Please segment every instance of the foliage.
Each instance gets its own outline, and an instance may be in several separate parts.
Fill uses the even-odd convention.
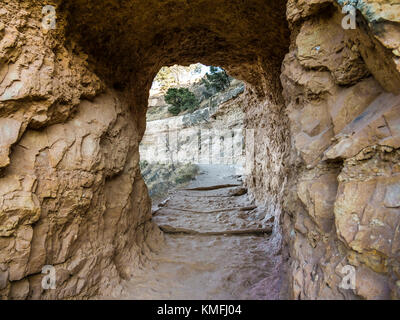
[[[207,90],[214,89],[218,92],[220,92],[226,90],[229,86],[232,78],[228,75],[224,69],[212,66],[210,68],[210,73],[206,74],[205,78],[202,79],[202,81],[205,85],[207,89]]]
[[[179,115],[179,114],[181,111],[180,107],[176,106],[170,106],[168,109],[168,110],[171,114],[175,116]]]
[[[171,105],[171,106],[168,110],[170,113],[176,116],[181,112],[188,110],[192,112],[199,106],[199,102],[195,95],[187,88],[169,88],[165,96],[165,102]]]

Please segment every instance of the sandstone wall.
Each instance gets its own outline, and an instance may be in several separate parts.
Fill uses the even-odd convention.
[[[292,44],[283,64],[281,77],[291,130],[292,157],[291,165],[297,172],[286,199],[285,206],[289,213],[285,217],[286,236],[292,257],[291,268],[291,292],[296,299],[341,298],[356,298],[377,299],[400,298],[399,265],[400,181],[399,171],[400,121],[400,104],[399,59],[396,51],[400,42],[399,8],[394,1],[354,1],[359,10],[356,30],[345,30],[340,26],[344,16],[338,6],[332,1],[313,1],[307,4],[302,1],[289,1],[287,12],[292,31]],[[347,265],[355,267],[356,281],[355,290],[344,290],[339,287],[345,274],[343,267]]]
[[[359,10],[358,29],[345,31],[341,28],[341,1],[317,0],[296,0],[287,1],[240,0],[158,1],[81,1],[2,0],[0,17],[0,298],[72,298],[91,297],[117,289],[120,278],[129,278],[131,273],[161,241],[160,232],[150,221],[150,205],[146,189],[139,172],[139,143],[144,133],[149,90],[154,77],[162,65],[199,63],[223,66],[233,76],[246,82],[245,105],[245,127],[255,130],[255,164],[246,182],[256,201],[267,205],[270,214],[276,216],[273,240],[277,268],[287,269],[288,279],[282,283],[282,293],[296,299],[335,298],[399,298],[399,99],[400,79],[398,2],[393,0],[351,1]],[[57,268],[58,290],[42,291],[40,269],[47,263]],[[358,279],[355,290],[339,289],[344,265],[355,266]],[[57,12],[57,28],[44,31],[41,25],[43,5],[53,4]]]
[[[41,8],[30,1],[23,2],[9,1],[0,8],[0,165],[1,169],[0,186],[0,297],[4,299],[88,297],[117,290],[120,278],[128,278],[132,269],[138,265],[155,242],[150,237],[161,240],[159,231],[150,221],[150,206],[146,188],[140,174],[138,146],[140,135],[124,97],[113,90],[106,90],[103,82],[88,69],[87,56],[64,46],[62,32],[63,20],[58,20],[59,28],[52,34],[47,34],[41,28]],[[55,266],[57,278],[57,290],[43,290],[41,283],[43,276],[41,272],[44,265]]]

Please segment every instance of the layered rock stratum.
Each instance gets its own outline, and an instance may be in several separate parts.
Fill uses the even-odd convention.
[[[196,111],[190,112],[186,111],[182,115],[174,116],[168,112],[168,106],[164,101],[164,96],[150,96],[149,101],[159,100],[158,106],[154,108],[149,108],[147,115],[146,131],[142,139],[139,150],[141,159],[150,163],[172,164],[177,163],[206,164],[225,164],[238,166],[238,170],[245,165],[244,140],[245,134],[243,128],[244,115],[242,94],[244,90],[244,84],[240,81],[233,79],[230,86],[225,91],[217,92],[213,89],[207,90],[201,83],[197,83],[190,87],[195,94],[200,104]]]
[[[253,198],[264,205],[275,218],[274,238],[286,256],[281,268],[287,278],[282,286],[292,299],[398,299],[400,295],[400,170],[399,165],[400,129],[400,8],[397,0],[369,0],[209,1],[162,1],[2,0],[0,10],[0,294],[3,299],[89,298],[118,292],[120,279],[128,279],[162,240],[161,232],[151,219],[150,200],[139,170],[139,144],[144,134],[149,90],[154,77],[162,66],[197,63],[222,66],[234,77],[247,83],[244,97],[245,127],[255,130],[255,166],[245,182]],[[348,3],[357,8],[357,28],[348,30],[342,28],[342,6]],[[57,272],[57,290],[44,290],[41,285],[43,265],[53,265]],[[345,265],[354,266],[357,278],[355,290],[340,288]],[[55,29],[42,28],[44,5],[53,5],[57,15]]]

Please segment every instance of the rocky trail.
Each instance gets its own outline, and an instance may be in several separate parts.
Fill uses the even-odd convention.
[[[186,188],[172,191],[169,198],[154,211],[154,220],[164,232],[165,243],[153,259],[126,284],[125,299],[277,299],[279,279],[276,256],[271,255],[270,241],[273,219],[265,217],[265,210],[258,208],[248,199],[247,190],[243,188],[232,167],[210,165],[201,167],[201,174]]]

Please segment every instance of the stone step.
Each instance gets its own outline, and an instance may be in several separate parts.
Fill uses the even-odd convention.
[[[176,190],[194,191],[208,191],[222,189],[228,188],[239,187],[242,185],[240,184],[221,184],[221,185],[203,186],[199,187],[189,188],[178,189]]]
[[[253,229],[231,230],[217,231],[204,232],[200,232],[196,230],[177,227],[175,227],[168,225],[160,225],[159,227],[164,233],[171,234],[181,234],[190,235],[207,236],[230,235],[262,235],[266,234],[270,235],[272,232],[272,227],[261,228]]]
[[[220,209],[212,210],[208,211],[204,211],[194,210],[182,208],[164,207],[160,209],[158,212],[159,212],[163,209],[178,211],[191,212],[191,213],[200,214],[211,214],[224,212],[237,211],[249,211],[253,210],[257,208],[257,206],[249,206],[245,207],[236,207]]]

